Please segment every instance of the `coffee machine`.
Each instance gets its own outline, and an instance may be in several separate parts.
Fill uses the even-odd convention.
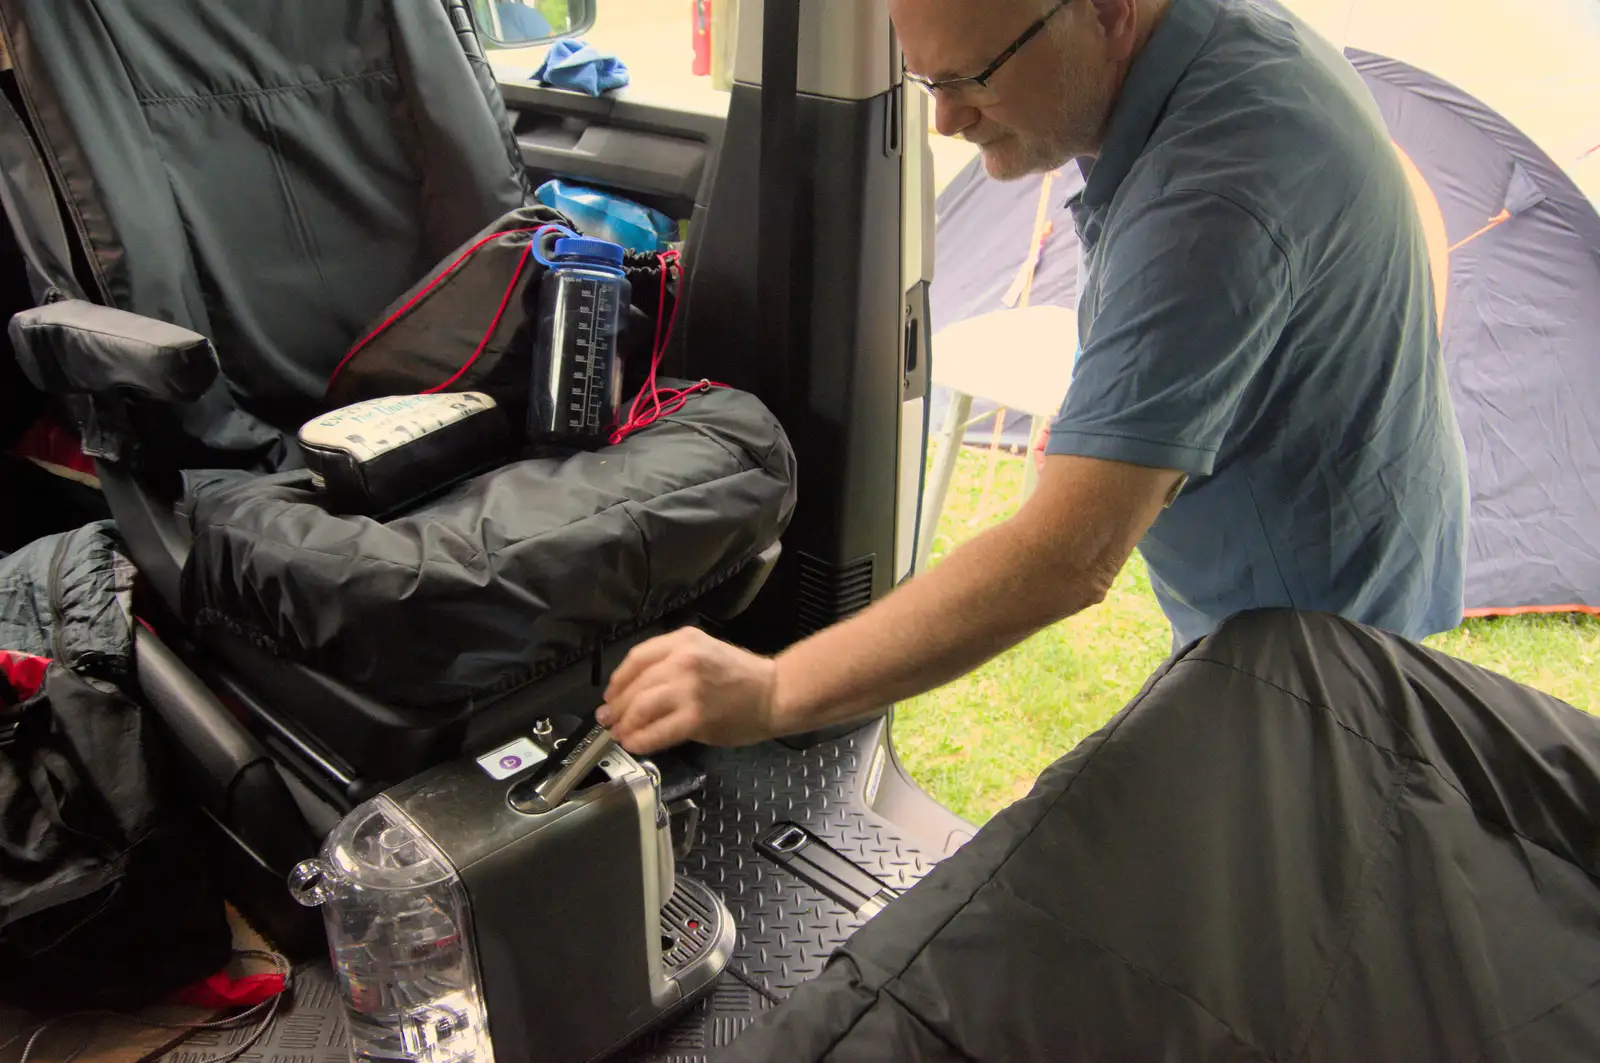
[[[299,864],[289,883],[301,903],[322,907],[335,977],[343,994],[353,1060],[414,1061],[418,1063],[569,1063],[599,1060],[682,1011],[710,990],[732,956],[735,928],[725,904],[701,883],[678,877],[659,771],[619,748],[602,728],[584,725],[559,738],[543,720],[532,732],[484,754],[441,765],[386,791],[350,812],[330,833],[318,858]]]

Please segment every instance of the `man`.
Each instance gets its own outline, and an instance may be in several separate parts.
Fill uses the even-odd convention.
[[[938,130],[979,144],[989,173],[1007,180],[1079,160],[1088,183],[1071,205],[1088,269],[1078,308],[1081,347],[1069,394],[1053,426],[1039,488],[1014,518],[969,542],[865,611],[766,660],[687,629],[640,645],[616,671],[599,716],[625,748],[644,754],[686,740],[735,745],[859,719],[960,676],[1044,627],[1100,601],[1137,545],[1179,644],[1201,637],[1230,613],[1272,604],[1334,613],[1416,639],[1455,626],[1461,617],[1467,498],[1464,452],[1444,379],[1425,242],[1408,186],[1372,99],[1344,57],[1284,12],[1247,0],[889,0],[909,71],[936,96]]]

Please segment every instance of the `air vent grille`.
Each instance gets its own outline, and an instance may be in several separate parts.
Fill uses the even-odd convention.
[[[832,564],[802,553],[799,560],[797,613],[801,637],[823,629],[867,607],[872,602],[876,555],[869,555],[841,564]]]

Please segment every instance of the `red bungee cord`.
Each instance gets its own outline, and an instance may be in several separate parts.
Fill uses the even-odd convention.
[[[657,375],[674,327],[679,303],[675,299],[670,314],[664,315],[658,312],[652,350],[652,361],[646,381],[629,408],[627,419],[610,436],[609,442],[615,446],[634,432],[682,409],[692,395],[727,385],[705,380],[681,389],[673,388],[661,389],[657,382]],[[659,306],[665,308],[669,278],[675,269],[680,269],[680,253],[674,250],[657,255],[662,268]]]

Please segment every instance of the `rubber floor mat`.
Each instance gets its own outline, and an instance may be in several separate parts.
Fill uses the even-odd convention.
[[[732,1041],[758,1016],[820,970],[831,955],[866,919],[758,854],[755,843],[781,823],[797,823],[893,891],[905,891],[930,870],[940,850],[938,845],[915,839],[871,810],[865,796],[885,768],[884,724],[878,723],[802,751],[771,743],[743,750],[708,750],[703,758],[708,780],[698,800],[703,810],[696,846],[680,866],[680,873],[704,883],[725,900],[739,929],[735,955],[711,994],[668,1026],[646,1035],[616,1058],[621,1063],[703,1063]],[[347,1063],[348,1043],[332,974],[325,963],[296,970],[294,999],[262,1041],[240,1057],[241,1063]],[[241,1043],[247,1032],[198,1035],[163,1057],[161,1063],[201,1063]]]
[[[681,872],[706,884],[726,901],[738,928],[736,953],[712,994],[671,1025],[642,1039],[619,1058],[631,1063],[702,1063],[741,1033],[763,1011],[769,1009],[800,984],[819,973],[832,952],[866,920],[758,854],[754,843],[784,821],[802,826],[886,886],[904,892],[931,869],[939,849],[891,824],[869,809],[865,789],[884,768],[877,751],[883,750],[881,722],[800,752],[772,744],[742,750],[708,750],[704,762],[707,773],[698,843],[681,866]]]
[[[349,1063],[349,1044],[336,985],[327,962],[297,968],[294,973],[292,1001],[286,1003],[265,1036],[237,1059],[241,1063]],[[238,1030],[205,1031],[194,1034],[161,1058],[162,1063],[198,1063],[227,1055],[245,1041],[256,1027],[252,1025]]]

